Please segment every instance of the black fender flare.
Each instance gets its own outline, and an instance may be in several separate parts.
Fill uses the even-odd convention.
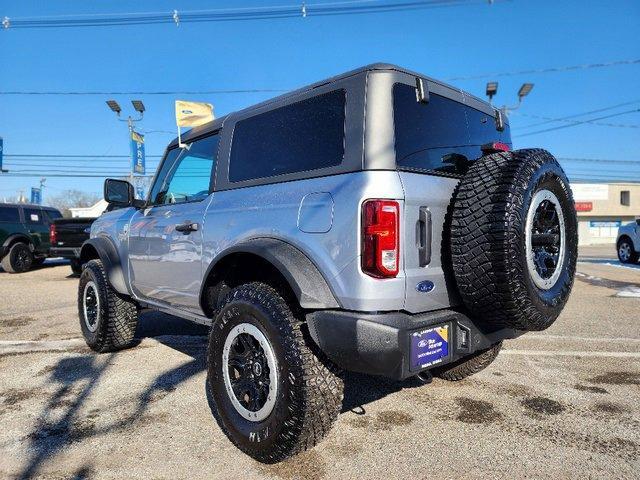
[[[249,253],[260,257],[272,264],[283,276],[287,281],[295,294],[302,308],[313,309],[322,309],[341,308],[328,283],[312,260],[296,247],[282,240],[271,238],[256,238],[239,243],[221,252],[208,267],[204,278],[207,279],[218,263],[233,253]],[[206,281],[201,288],[200,298],[203,299]]]
[[[117,248],[111,240],[105,237],[96,237],[85,241],[81,247],[80,258],[82,265],[96,256],[92,253],[95,251],[102,263],[107,275],[107,279],[111,287],[119,293],[125,295],[130,296],[131,294],[128,288],[121,260]]]
[[[33,245],[33,243],[28,235],[23,233],[15,233],[8,236],[3,243],[2,247],[5,248],[10,247],[8,246],[12,244],[16,241],[22,241],[30,245]]]

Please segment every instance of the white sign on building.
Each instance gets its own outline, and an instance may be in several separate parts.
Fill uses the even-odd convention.
[[[571,184],[573,195],[575,201],[607,200],[609,192],[609,185],[605,184],[588,184],[578,183],[576,184]]]

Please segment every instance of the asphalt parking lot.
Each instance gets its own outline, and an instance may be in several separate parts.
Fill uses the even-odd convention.
[[[315,449],[278,465],[263,465],[242,454],[224,436],[213,419],[205,395],[205,329],[172,317],[148,312],[141,316],[137,347],[114,354],[97,355],[85,347],[80,335],[75,304],[77,280],[63,261],[49,261],[40,269],[20,275],[0,274],[0,477],[85,478],[256,478],[285,479],[382,478],[589,478],[593,477],[640,478],[640,266],[621,266],[613,256],[613,246],[582,248],[573,295],[560,318],[549,330],[508,341],[494,364],[476,376],[454,384],[438,380],[424,387],[347,373],[344,409],[330,435]]]

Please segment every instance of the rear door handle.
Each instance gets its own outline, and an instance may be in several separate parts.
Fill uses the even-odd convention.
[[[180,224],[176,225],[175,230],[179,232],[181,232],[186,235],[194,231],[197,231],[199,227],[197,223],[191,222],[187,222]]]
[[[419,209],[418,232],[418,246],[419,266],[423,267],[427,265],[431,262],[432,226],[432,222],[431,213],[428,207],[424,206]]]

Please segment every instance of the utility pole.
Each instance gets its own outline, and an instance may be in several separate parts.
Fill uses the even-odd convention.
[[[144,175],[145,171],[144,160],[144,152],[143,137],[135,132],[134,127],[134,123],[141,121],[145,111],[145,107],[142,101],[138,100],[132,100],[131,102],[134,108],[139,114],[139,118],[134,118],[130,115],[125,119],[119,118],[122,110],[117,101],[113,100],[107,100],[106,103],[111,110],[116,113],[119,121],[127,122],[130,142],[136,142],[137,144],[136,152],[134,152],[132,146],[132,159],[130,166],[129,181],[132,185],[137,186],[134,175],[136,173],[140,173]],[[133,157],[135,155],[137,155],[137,159]],[[139,168],[137,172],[135,170]]]

